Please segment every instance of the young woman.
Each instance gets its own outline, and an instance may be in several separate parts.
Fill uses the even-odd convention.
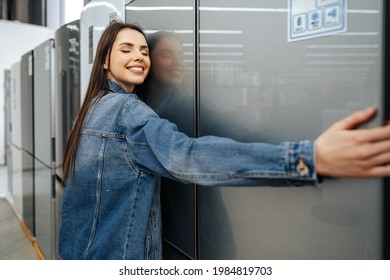
[[[141,29],[133,25],[116,22],[109,25],[102,35],[98,47],[85,100],[76,120],[66,147],[63,167],[65,188],[62,205],[61,221],[59,233],[59,254],[61,259],[161,259],[161,230],[160,219],[159,178],[163,176],[184,182],[192,182],[204,185],[318,186],[317,175],[360,177],[390,176],[390,126],[367,129],[353,129],[375,116],[375,109],[371,108],[351,115],[337,123],[323,133],[316,141],[284,142],[278,145],[271,145],[263,143],[239,143],[230,139],[210,136],[193,139],[178,131],[175,125],[159,117],[133,93],[146,77],[151,66],[146,39]]]

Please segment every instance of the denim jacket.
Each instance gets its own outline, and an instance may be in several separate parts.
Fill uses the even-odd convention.
[[[162,255],[160,200],[160,175],[183,182],[211,186],[237,186],[241,185],[262,186],[317,186],[317,181],[314,161],[314,142],[308,140],[297,142],[284,142],[278,145],[259,143],[241,143],[225,138],[210,136],[190,138],[178,131],[175,125],[161,118],[135,95],[126,93],[118,84],[108,80],[110,92],[99,99],[90,109],[84,122],[76,156],[74,177],[69,178],[65,187],[62,203],[61,220],[59,232],[59,255],[61,259],[160,259]]]

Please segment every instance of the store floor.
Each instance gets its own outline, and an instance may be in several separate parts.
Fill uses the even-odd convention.
[[[0,197],[0,260],[38,260],[39,258],[34,248],[32,243],[23,229],[16,214],[7,199]],[[6,189],[5,185],[6,185],[8,181],[7,174],[7,166],[0,166],[0,184],[2,184],[1,189]]]

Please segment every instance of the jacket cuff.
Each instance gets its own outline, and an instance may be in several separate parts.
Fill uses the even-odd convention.
[[[294,186],[302,186],[306,185],[317,186],[319,185],[319,179],[316,174],[315,157],[315,141],[305,140],[304,141],[294,142],[289,142],[288,152],[288,156],[287,171],[289,179],[290,184]]]

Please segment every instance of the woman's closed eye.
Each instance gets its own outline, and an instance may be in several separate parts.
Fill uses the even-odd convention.
[[[149,56],[149,53],[145,51],[140,51],[143,56]],[[129,50],[121,50],[122,53],[130,53],[133,51]]]

